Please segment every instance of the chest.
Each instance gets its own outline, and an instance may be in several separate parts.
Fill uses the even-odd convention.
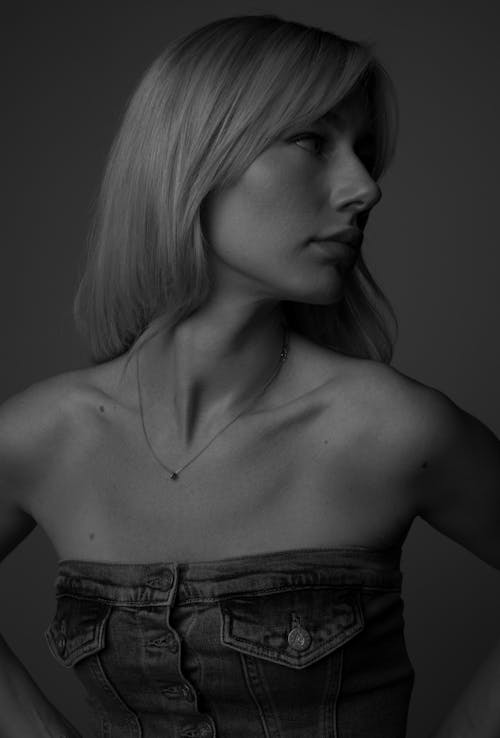
[[[324,390],[266,412],[242,417],[181,471],[175,481],[152,454],[136,422],[123,415],[92,429],[92,433],[76,432],[63,451],[34,512],[50,537],[60,558],[124,561],[196,560],[215,559],[274,550],[355,545],[377,547],[399,545],[411,523],[400,478],[370,423],[361,417],[353,402],[333,401]],[[155,448],[158,457],[170,468],[177,468],[190,460],[171,459],[168,448]]]

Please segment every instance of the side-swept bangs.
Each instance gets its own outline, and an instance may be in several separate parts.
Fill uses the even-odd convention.
[[[75,320],[90,345],[93,362],[98,363],[120,355],[160,329],[177,324],[203,305],[211,290],[207,253],[210,248],[202,232],[202,205],[208,194],[237,180],[259,154],[290,127],[321,117],[333,111],[349,94],[363,94],[374,146],[371,174],[377,181],[392,160],[397,133],[397,105],[392,83],[368,44],[350,41],[330,32],[284,20],[272,14],[221,18],[171,43],[145,74],[130,102],[109,157],[89,242],[88,260],[75,301]],[[391,361],[393,341],[386,318],[396,327],[396,316],[360,257],[346,285],[345,296],[338,304],[326,306],[284,302],[284,310],[291,326],[318,342],[349,354]]]

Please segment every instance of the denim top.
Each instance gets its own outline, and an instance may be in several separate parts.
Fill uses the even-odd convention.
[[[73,669],[85,687],[97,738],[404,738],[414,674],[405,646],[400,564],[401,548],[376,549],[351,547],[298,549],[193,563],[161,562],[140,564],[73,560],[60,560],[55,584],[57,603],[55,614],[45,634],[51,653],[65,667]]]

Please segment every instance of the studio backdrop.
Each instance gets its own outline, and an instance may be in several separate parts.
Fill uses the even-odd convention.
[[[107,153],[127,101],[143,72],[170,40],[219,17],[249,13],[272,13],[371,43],[396,84],[400,108],[400,134],[395,163],[381,182],[383,199],[370,218],[363,247],[368,266],[396,309],[400,330],[393,363],[397,369],[441,391],[500,435],[500,354],[498,334],[500,311],[500,241],[498,234],[500,147],[498,8],[486,0],[471,3],[383,0],[356,0],[250,3],[226,0],[169,2],[160,0],[51,2],[13,2],[4,14],[4,47],[8,54],[4,102],[9,128],[4,140],[5,184],[1,263],[0,316],[2,332],[1,401],[43,378],[88,365],[87,353],[73,327],[71,307],[85,252],[86,236]],[[403,590],[408,651],[417,674],[409,718],[409,738],[428,736],[500,635],[500,573],[417,519],[403,548]],[[56,556],[43,530],[36,529],[1,565],[0,629],[47,695],[82,731],[86,730],[85,707],[79,684],[50,656],[42,634],[53,616]]]

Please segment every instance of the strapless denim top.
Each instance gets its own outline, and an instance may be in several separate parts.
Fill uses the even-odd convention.
[[[381,550],[355,547],[290,550],[193,563],[163,562],[141,564],[60,560],[56,581],[57,610],[45,635],[52,654],[65,667],[73,669],[85,687],[94,724],[94,738],[404,738],[415,673],[405,646],[399,547]]]

